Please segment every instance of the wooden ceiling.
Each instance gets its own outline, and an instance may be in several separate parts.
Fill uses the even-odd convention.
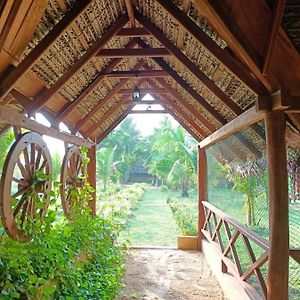
[[[133,106],[131,92],[135,86],[139,86],[143,93],[151,91],[156,103],[160,103],[193,136],[199,141],[256,104],[267,107],[273,93],[279,89],[299,95],[299,54],[285,32],[280,25],[286,1],[276,1],[268,4],[265,0],[237,1],[187,0],[166,1],[162,0],[88,0],[84,1],[68,0],[8,0],[0,3],[0,73],[0,104],[12,110],[30,115],[40,111],[48,118],[54,128],[61,122],[65,122],[72,132],[99,142],[129,114]],[[260,156],[265,139],[262,125],[255,125],[235,137],[236,144],[228,145],[228,151],[233,155]],[[2,130],[8,125],[0,120]]]

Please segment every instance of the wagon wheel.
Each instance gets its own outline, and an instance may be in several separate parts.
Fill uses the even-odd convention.
[[[31,239],[34,232],[34,228],[38,220],[41,221],[46,212],[49,204],[50,198],[49,194],[51,186],[51,181],[50,177],[52,173],[52,166],[50,154],[45,142],[38,133],[28,132],[18,137],[10,149],[4,164],[0,186],[0,201],[1,219],[6,232],[11,238],[20,242],[27,242]]]
[[[68,219],[73,219],[72,208],[76,205],[80,205],[80,199],[78,199],[78,189],[84,186],[86,181],[85,177],[86,171],[86,167],[84,163],[84,159],[78,147],[72,145],[67,151],[64,157],[61,172],[61,199],[64,212]]]

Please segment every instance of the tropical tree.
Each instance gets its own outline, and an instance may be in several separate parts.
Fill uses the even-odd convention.
[[[115,152],[117,148],[117,144],[114,148],[104,148],[106,147],[100,148],[97,152],[97,158],[96,156],[97,164],[97,173],[98,179],[103,181],[103,187],[104,191],[106,191],[107,185],[107,183],[111,175],[112,170],[116,162],[114,162],[114,158]]]
[[[0,137],[0,170],[2,173],[3,165],[5,160],[9,149],[15,139],[14,134],[12,130],[10,130],[8,131]]]
[[[56,181],[58,180],[60,175],[61,169],[61,158],[58,152],[55,152],[55,153],[51,155],[52,160],[53,176],[53,180]]]

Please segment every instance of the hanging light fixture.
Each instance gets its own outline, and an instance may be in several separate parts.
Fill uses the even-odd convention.
[[[133,91],[133,100],[134,102],[138,102],[142,99],[140,99],[141,95],[140,93],[140,89],[136,86]]]

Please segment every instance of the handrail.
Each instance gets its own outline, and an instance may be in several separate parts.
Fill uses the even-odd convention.
[[[246,226],[232,218],[219,209],[214,206],[208,202],[206,201],[202,201],[203,206],[207,207],[210,210],[218,215],[223,219],[227,221],[230,224],[237,228],[242,234],[246,235],[246,236],[265,250],[269,250],[269,241],[266,239],[261,237],[256,233],[250,229]]]

